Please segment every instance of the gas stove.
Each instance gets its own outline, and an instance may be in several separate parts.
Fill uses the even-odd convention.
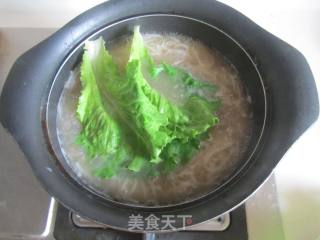
[[[53,239],[57,240],[72,239],[167,239],[231,239],[252,240],[257,239],[266,232],[271,231],[276,232],[279,239],[284,239],[274,177],[272,175],[257,192],[243,204],[234,210],[219,217],[178,232],[156,234],[152,233],[144,234],[120,231],[112,229],[107,226],[94,222],[68,210],[61,205],[53,198],[49,196],[36,179],[27,161],[18,146],[4,128],[0,125],[0,239]],[[19,55],[55,31],[55,29],[33,28],[7,28],[0,30],[0,92],[10,67]]]

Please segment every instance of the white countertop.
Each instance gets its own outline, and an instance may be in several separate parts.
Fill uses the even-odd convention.
[[[248,221],[250,240],[279,240],[284,238],[288,240],[320,240],[320,142],[320,121],[316,122],[294,145],[287,153],[276,169],[275,176],[277,201],[279,205],[281,214],[281,234],[277,232],[267,232],[268,226],[263,226],[265,216],[260,212],[271,207],[267,195],[257,192],[249,201]],[[319,90],[320,82],[320,1],[316,0],[267,1],[231,0],[222,0],[226,4],[231,6],[243,13],[265,29],[292,45],[302,52],[308,61],[315,77]],[[82,12],[95,5],[104,1],[101,0],[59,0],[55,1],[45,0],[31,0],[27,1],[11,0],[0,0],[0,28],[5,27],[58,28]],[[264,231],[256,227],[256,222],[260,222]]]

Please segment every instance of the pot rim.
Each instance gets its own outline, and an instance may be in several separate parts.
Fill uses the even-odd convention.
[[[148,14],[125,18],[121,20],[105,26],[88,36],[77,45],[67,56],[59,68],[53,81],[46,101],[47,103],[44,112],[46,127],[44,128],[46,140],[49,148],[52,149],[52,153],[60,169],[67,177],[71,177],[73,182],[77,185],[104,200],[120,206],[121,207],[130,207],[130,208],[155,210],[160,209],[176,207],[194,203],[197,201],[209,196],[218,191],[233,180],[237,175],[240,172],[246,167],[246,165],[251,159],[255,153],[260,143],[264,133],[268,109],[266,91],[262,78],[252,58],[242,46],[242,45],[229,35],[222,30],[210,24],[200,20],[182,15],[170,14]],[[60,150],[60,146],[56,146],[52,140],[52,135],[55,134],[51,132],[51,120],[49,114],[51,110],[50,104],[53,92],[55,91],[54,86],[58,76],[63,69],[65,65],[73,54],[83,47],[84,43],[90,39],[93,39],[107,29],[125,22],[148,17],[169,17],[186,19],[203,24],[221,33],[234,42],[237,46],[246,56],[250,61],[256,72],[259,77],[260,84],[263,92],[264,106],[264,113],[262,126],[260,129],[259,136],[254,146],[250,151],[250,155],[246,159],[245,163],[243,164],[230,174],[222,183],[205,193],[180,202],[163,205],[147,205],[116,201],[111,198],[108,198],[89,185],[83,182],[74,174],[72,168],[66,164],[61,163],[61,157],[66,158],[63,155],[57,156],[57,152]]]

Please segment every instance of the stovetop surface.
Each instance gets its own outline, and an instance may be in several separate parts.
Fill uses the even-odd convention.
[[[62,213],[64,208],[58,206],[57,202],[44,191],[32,173],[32,171],[21,151],[10,135],[6,131],[0,124],[0,239],[56,239],[53,232],[60,233],[64,230],[59,217]],[[275,233],[279,237],[276,239],[284,239],[277,197],[276,189],[273,175],[260,189],[257,193],[246,202],[246,210],[242,207],[232,213],[230,218],[227,214],[228,224],[226,228],[233,231],[235,225],[239,234],[246,236],[248,228],[249,239],[258,239],[257,236],[266,236],[266,233],[271,232]],[[11,66],[19,55],[55,31],[55,29],[25,28],[2,28],[0,31],[0,92],[6,76]],[[171,239],[169,236],[177,238],[176,234],[172,233],[171,235],[161,235],[163,239]],[[202,238],[195,233],[188,236],[192,239]],[[187,231],[181,235],[181,239],[186,239]],[[242,220],[237,223],[233,218]],[[214,225],[208,225],[209,229]],[[234,218],[232,214],[239,217]],[[249,226],[246,225],[246,218]],[[224,232],[220,231],[219,236]],[[71,216],[68,221],[72,221]],[[112,230],[107,231],[117,233]],[[216,235],[209,235],[213,237]]]

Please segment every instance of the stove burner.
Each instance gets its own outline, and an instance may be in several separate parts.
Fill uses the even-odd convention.
[[[57,211],[55,227],[53,234],[55,240],[68,240],[72,239],[83,240],[113,239],[122,240],[128,239],[133,240],[137,239],[142,240],[153,240],[155,239],[160,240],[164,239],[169,240],[179,240],[181,239],[186,240],[201,239],[212,240],[235,239],[248,240],[248,236],[246,219],[245,206],[242,205],[230,213],[221,216],[215,219],[207,221],[207,222],[190,227],[182,231],[167,232],[161,233],[138,233],[116,230],[105,225],[93,222],[75,213],[71,212],[63,206],[59,204]]]
[[[200,224],[195,225],[188,227],[184,230],[181,231],[222,231],[226,229],[227,229],[230,224],[230,215],[231,214],[227,213],[223,215],[205,222]],[[104,229],[109,228],[108,226],[98,223],[97,223],[79,215],[74,213],[71,213],[71,218],[75,226],[82,228],[99,228]]]

